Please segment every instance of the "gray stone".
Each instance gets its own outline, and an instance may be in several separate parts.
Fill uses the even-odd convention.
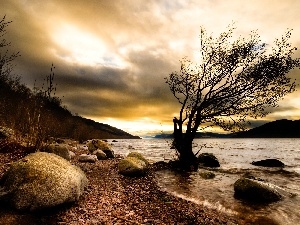
[[[76,156],[74,152],[70,151],[69,152],[70,158],[72,159]]]
[[[81,169],[71,164],[66,160],[52,153],[40,152],[35,152],[18,161],[13,163],[9,169],[4,175],[1,180],[0,199],[7,202],[17,209],[22,210],[28,210],[32,211],[59,205],[63,203],[77,201],[82,194],[88,182],[85,175]]]
[[[97,161],[97,157],[98,156],[94,155],[81,154],[78,159],[78,161],[83,162],[89,162],[93,163]]]
[[[55,154],[62,157],[63,158],[69,161],[71,158],[69,150],[67,145],[63,144],[50,144],[50,145],[45,147],[45,148],[42,150],[46,152]]]
[[[97,149],[99,150],[94,151],[93,154],[94,155],[96,155],[98,160],[103,160],[107,159],[107,157],[105,153],[101,150]]]

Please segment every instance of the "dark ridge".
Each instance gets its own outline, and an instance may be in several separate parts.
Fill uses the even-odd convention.
[[[237,138],[300,138],[300,120],[294,120],[281,119],[283,120],[278,120],[264,124],[264,125],[251,129],[247,131],[241,132],[235,133],[237,134],[232,135],[232,137]]]
[[[12,77],[7,74],[0,73],[0,126],[12,129],[21,136],[26,137],[30,136],[40,136],[42,140],[44,140],[50,137],[59,138],[63,137],[83,141],[90,139],[137,139],[141,137],[131,135],[124,131],[106,124],[96,122],[90,119],[87,119],[77,115],[73,115],[66,107],[62,105],[62,101],[58,97],[48,96],[43,89],[35,91],[33,91],[20,82],[19,77]],[[35,134],[36,130],[41,131],[38,135]],[[6,136],[0,132],[0,138]],[[31,133],[32,127],[35,131]]]
[[[122,130],[109,125],[93,121],[93,120],[80,117],[77,116],[77,119],[81,120],[82,122],[96,130],[104,132],[103,133],[103,135],[108,136],[105,138],[111,138],[128,139],[141,139],[139,138],[141,137],[132,135]]]
[[[283,120],[278,120],[264,124],[264,125],[254,128],[251,129],[247,131],[240,132],[227,134],[223,134],[208,132],[199,132],[197,133],[195,138],[300,138],[300,120],[294,120],[281,119]],[[169,138],[173,138],[173,134],[159,134],[154,137],[157,138],[163,138],[167,139]]]

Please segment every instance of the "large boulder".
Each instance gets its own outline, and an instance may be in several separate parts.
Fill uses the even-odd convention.
[[[88,182],[85,175],[81,169],[71,164],[66,160],[52,153],[41,152],[37,152],[28,155],[19,161],[13,163],[7,172],[3,176],[0,182],[0,201],[6,201],[18,210],[28,210],[32,211],[55,206],[64,203],[77,201],[83,192]]]
[[[266,203],[274,202],[282,199],[283,196],[282,196],[278,190],[280,188],[274,185],[260,181],[246,178],[239,178],[234,184],[235,197],[241,199],[242,199],[253,202]]]
[[[145,174],[147,170],[147,166],[145,162],[135,157],[126,157],[119,162],[118,167],[119,173],[126,176],[131,176],[135,177],[136,176],[140,176]]]
[[[258,161],[254,161],[250,164],[257,166],[270,167],[283,167],[285,166],[284,163],[279,160],[275,159],[265,159],[263,160]]]
[[[220,167],[220,165],[218,159],[211,153],[203,153],[198,156],[198,162],[201,166],[208,167]]]
[[[45,147],[45,148],[42,150],[46,152],[55,154],[62,157],[63,158],[69,161],[71,158],[70,152],[67,145],[63,144],[50,144],[50,145]]]

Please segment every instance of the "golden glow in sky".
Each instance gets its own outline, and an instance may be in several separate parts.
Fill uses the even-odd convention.
[[[205,0],[192,0],[188,1],[178,0],[116,0],[112,1],[102,0],[56,0],[46,1],[30,0],[26,1],[16,0],[0,0],[0,16],[6,15],[7,19],[13,21],[7,30],[7,38],[12,44],[10,49],[20,52],[22,56],[16,60],[15,74],[20,75],[27,85],[32,86],[35,80],[42,82],[44,77],[49,72],[52,62],[55,66],[55,80],[57,84],[57,96],[63,96],[63,102],[71,112],[111,125],[137,135],[166,132],[171,131],[173,127],[172,122],[173,117],[178,115],[180,106],[172,95],[163,78],[180,68],[179,60],[186,56],[192,60],[198,57],[200,26],[205,27],[208,32],[216,35],[225,30],[228,25],[235,21],[236,36],[246,36],[253,30],[257,30],[263,41],[271,46],[275,38],[280,38],[288,28],[293,29],[291,38],[292,44],[300,49],[300,0],[254,0],[250,1],[232,0],[228,1],[220,0],[209,1]],[[300,96],[299,91],[288,96],[280,103],[280,107],[272,110],[271,114],[262,120],[289,119],[300,119]],[[297,69],[290,74],[294,77],[299,77],[300,73]],[[296,56],[300,56],[299,49]]]

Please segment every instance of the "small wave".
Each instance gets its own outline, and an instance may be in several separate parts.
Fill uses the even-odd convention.
[[[152,145],[154,146],[148,146],[152,149],[164,149],[160,146],[158,146]]]
[[[198,199],[194,198],[191,198],[186,196],[182,194],[180,194],[176,192],[169,192],[173,195],[180,198],[199,205],[202,205],[207,208],[214,209],[220,212],[224,213],[228,215],[238,215],[238,212],[235,211],[227,208],[223,206],[223,205],[218,202],[214,203],[214,204],[209,202],[206,200],[202,201]]]

